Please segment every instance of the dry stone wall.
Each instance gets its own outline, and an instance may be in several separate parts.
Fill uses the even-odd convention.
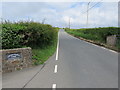
[[[31,48],[27,47],[29,48],[24,48],[10,49],[0,50],[0,55],[3,57],[1,58],[0,59],[3,59],[1,60],[2,62],[2,71],[3,73],[17,71],[15,70],[20,70],[24,68],[26,68],[32,66],[32,55]]]

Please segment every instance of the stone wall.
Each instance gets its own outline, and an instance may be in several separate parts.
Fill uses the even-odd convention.
[[[0,59],[2,59],[1,62],[2,60],[2,71],[3,73],[17,71],[15,70],[20,70],[24,68],[32,66],[32,55],[31,48],[27,47],[29,48],[24,48],[10,49],[0,50],[0,56],[2,52],[2,58],[1,57]]]
[[[107,39],[107,44],[113,46],[115,46],[117,42],[117,38],[116,35],[111,35],[113,36],[108,36]]]

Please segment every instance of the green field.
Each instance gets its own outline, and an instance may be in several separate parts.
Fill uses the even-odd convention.
[[[115,47],[109,47],[112,49],[119,51],[120,49],[120,37],[119,39],[120,32],[120,28],[116,27],[106,27],[104,28],[95,28],[81,29],[70,29],[66,28],[65,31],[70,34],[76,37],[81,37],[85,39],[94,41],[95,43],[99,45],[99,44],[104,43],[102,44],[106,44],[106,40],[107,36],[116,35],[117,35],[118,39],[117,43]]]

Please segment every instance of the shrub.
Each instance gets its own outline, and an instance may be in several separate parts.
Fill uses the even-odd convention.
[[[43,24],[36,22],[19,22],[15,23],[7,22],[3,22],[2,25],[2,35],[1,33],[2,41],[2,48],[5,49],[13,48],[17,48],[25,46],[31,46],[29,47],[38,46],[40,47],[48,45],[53,43],[56,38],[57,34],[57,30],[53,27],[51,25]]]
[[[77,29],[67,30],[69,29],[65,30],[70,33],[70,32],[79,33],[80,33],[80,36],[84,38],[97,41],[101,41],[101,42],[105,43],[106,41],[107,36],[114,35],[118,35],[116,34],[120,33],[120,28],[114,27],[107,27],[105,28],[95,28],[81,29]]]
[[[21,30],[25,28],[16,24],[8,23],[4,23],[6,24],[2,24],[2,35],[1,33],[2,41],[2,47],[3,49],[10,48],[14,48],[12,47],[17,48],[22,47],[20,41],[21,43],[21,39],[22,40],[20,35],[17,33]]]

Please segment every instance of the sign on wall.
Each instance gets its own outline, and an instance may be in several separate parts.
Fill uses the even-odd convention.
[[[7,60],[12,60],[21,59],[22,57],[20,53],[9,53],[11,54],[7,54],[6,58],[7,56]]]

